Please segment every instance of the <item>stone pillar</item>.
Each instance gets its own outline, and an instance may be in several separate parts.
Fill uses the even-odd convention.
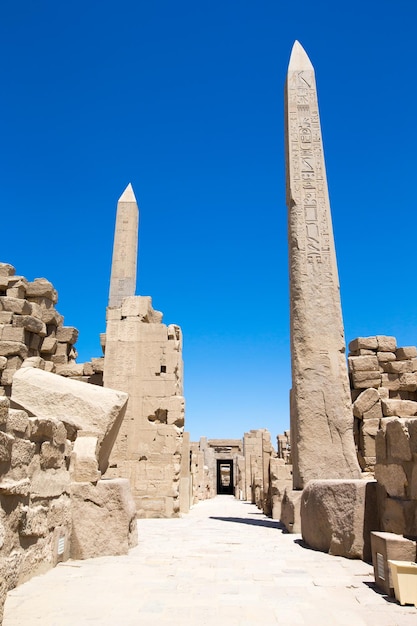
[[[183,436],[181,458],[181,472],[179,489],[180,505],[180,513],[188,513],[190,508],[190,434],[184,431]]]
[[[135,296],[136,284],[137,258],[138,250],[138,235],[139,213],[138,207],[134,193],[130,183],[118,200],[111,272],[109,299],[108,307],[120,307],[124,297]]]
[[[323,151],[314,69],[302,46],[296,41],[291,54],[287,77],[285,101],[286,110],[285,119],[286,162],[289,248],[292,381],[291,406],[291,441],[294,470],[294,489],[302,489],[310,479],[358,478],[360,473],[353,441],[353,419],[345,354],[345,346],[338,276]]]
[[[180,495],[181,459],[185,411],[183,393],[182,335],[179,326],[162,324],[162,314],[152,308],[151,298],[147,296],[135,296],[138,218],[138,207],[130,184],[119,200],[117,213],[109,305],[107,309],[103,384],[107,387],[127,392],[129,396],[126,412],[112,451],[106,477],[123,477],[129,479],[136,504],[138,517],[174,517],[180,514]]]

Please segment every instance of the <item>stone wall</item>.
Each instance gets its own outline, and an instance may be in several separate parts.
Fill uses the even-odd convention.
[[[245,499],[254,503],[268,515],[272,514],[272,505],[269,485],[270,477],[270,459],[277,455],[272,445],[269,432],[265,429],[256,429],[244,434],[244,439],[243,454],[245,458]]]
[[[44,572],[69,556],[71,528],[70,477],[68,469],[72,445],[76,432],[67,430],[62,422],[29,417],[26,411],[10,408],[9,398],[0,397],[0,571],[1,575],[0,604],[2,608],[7,591],[35,575]]]
[[[103,358],[92,359],[89,363],[77,364],[75,345],[78,335],[77,329],[63,325],[64,318],[55,308],[58,298],[56,290],[48,280],[41,278],[31,281],[17,275],[13,266],[0,262],[0,604],[1,610],[8,590],[68,558],[85,558],[107,554],[122,554],[137,541],[135,511],[128,481],[122,479],[102,480],[101,475],[105,470],[117,427],[122,419],[128,395],[102,388]]]
[[[127,480],[101,481],[100,462],[114,423],[121,419],[127,399],[126,395],[97,387],[89,389],[95,391],[94,398],[84,399],[84,391],[89,387],[83,383],[66,380],[54,374],[23,366],[14,376],[11,400],[4,395],[0,398],[0,608],[4,603],[7,591],[35,575],[42,573],[68,557],[79,558],[126,553],[137,541],[135,511]],[[67,402],[57,403],[57,396],[62,390]],[[79,410],[78,421],[73,417]]]
[[[54,308],[58,300],[58,295],[52,284],[44,278],[38,278],[31,282],[22,276],[16,275],[14,266],[0,262],[0,395],[10,396],[13,375],[27,358],[41,358],[44,363],[42,367],[46,371],[100,385],[102,384],[103,359],[97,358],[88,363],[76,364],[77,353],[74,346],[78,337],[77,329],[63,325],[64,317]]]
[[[415,415],[417,411],[417,402],[409,400],[387,400],[383,401],[386,412],[394,413],[398,416],[384,417],[381,421],[381,428],[376,435],[376,454],[375,477],[378,483],[378,505],[381,531],[395,533],[417,539],[417,417],[404,417],[404,414],[411,412]]]
[[[367,505],[365,523],[369,523],[370,517],[377,511],[377,519],[371,520],[375,528],[381,531],[417,538],[417,350],[415,346],[398,347],[396,337],[381,335],[357,338],[349,343],[348,362],[354,420],[354,435],[359,461],[364,477],[370,478],[374,475],[377,482],[377,504]],[[366,489],[373,487],[370,481]],[[340,485],[339,490],[343,492],[344,486]]]
[[[389,336],[372,336],[357,338],[349,343],[349,356],[348,360],[354,419],[354,434],[360,466],[364,472],[373,472],[376,460],[375,440],[383,419],[395,416],[410,417],[417,415],[417,350],[415,346],[397,348],[396,338]]]
[[[104,368],[104,387],[128,392],[129,396],[127,410],[111,455],[107,477],[121,476],[129,479],[136,504],[138,517],[177,517],[180,513],[180,488],[185,410],[183,391],[182,334],[178,325],[166,325],[162,323],[162,313],[153,309],[150,296],[131,296],[123,299],[121,306],[107,309]]]

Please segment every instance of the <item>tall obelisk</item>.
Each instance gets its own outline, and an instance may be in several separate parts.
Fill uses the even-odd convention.
[[[108,306],[111,308],[120,307],[123,299],[129,296],[134,296],[136,288],[137,255],[138,251],[138,236],[139,210],[131,184],[129,183],[118,202],[117,209],[114,241],[110,284],[109,301]]]
[[[296,41],[293,47],[288,69],[285,98],[285,126],[290,288],[291,362],[292,366],[291,415],[291,444],[293,463],[293,489],[302,489],[310,479],[359,478],[360,472],[353,440],[353,419],[347,368],[338,276],[319,115],[314,68],[300,43]]]

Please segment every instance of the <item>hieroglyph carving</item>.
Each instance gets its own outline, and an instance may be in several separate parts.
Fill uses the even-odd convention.
[[[291,54],[286,87],[286,153],[291,315],[292,390],[291,399],[291,431],[294,489],[302,489],[309,479],[326,478],[355,478],[360,475],[354,447],[352,430],[353,418],[351,409],[337,268],[323,152],[314,70],[308,57],[300,44],[296,41]]]

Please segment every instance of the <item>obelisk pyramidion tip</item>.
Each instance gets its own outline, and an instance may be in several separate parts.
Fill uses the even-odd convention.
[[[136,203],[136,199],[133,190],[131,183],[130,182],[119,199],[119,202],[132,202]]]
[[[307,54],[301,44],[296,40],[294,43],[291,54],[288,69],[288,71],[314,70],[313,66]]]

